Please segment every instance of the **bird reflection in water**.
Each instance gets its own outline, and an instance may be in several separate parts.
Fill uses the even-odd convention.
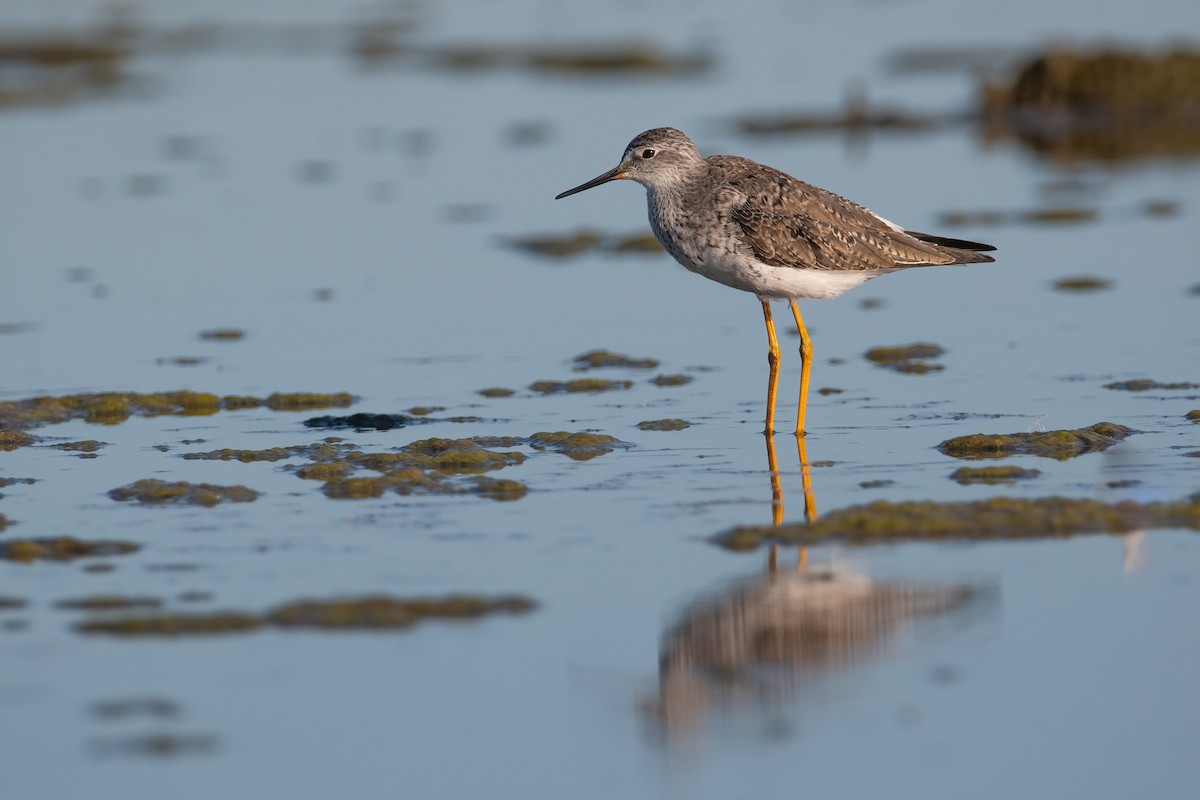
[[[738,580],[692,604],[664,634],[660,651],[659,696],[650,706],[667,736],[698,729],[713,705],[728,708],[784,699],[802,691],[807,684],[881,655],[889,641],[914,620],[944,616],[970,607],[985,593],[970,585],[879,581],[843,565],[810,563],[803,547],[794,566],[780,566],[773,546],[764,572]],[[783,497],[772,439],[766,436],[772,489],[774,524],[782,523]],[[814,521],[816,514],[804,438],[798,438],[806,520]]]

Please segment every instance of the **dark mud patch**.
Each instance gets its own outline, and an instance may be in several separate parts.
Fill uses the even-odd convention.
[[[1105,384],[1104,388],[1113,390],[1135,392],[1140,392],[1156,390],[1161,391],[1172,391],[1196,389],[1200,388],[1200,384],[1185,382],[1163,382],[1147,379],[1136,379]]]
[[[1200,493],[1181,501],[1172,503],[1122,501],[1110,504],[1094,500],[1057,497],[1037,499],[996,498],[982,501],[941,503],[931,501],[899,502],[882,501],[832,511],[813,523],[739,527],[715,537],[716,544],[731,550],[753,550],[765,541],[803,545],[829,541],[863,544],[904,541],[969,541],[1034,539],[1102,533],[1113,534],[1158,528],[1200,529]]]
[[[648,382],[660,387],[671,387],[685,385],[693,381],[695,377],[685,374],[659,374]]]
[[[1017,69],[1011,81],[983,81],[979,95],[986,122],[986,135],[991,139],[1011,138],[1049,160],[1068,163],[1083,160],[1108,162],[1158,156],[1194,156],[1200,153],[1200,128],[1195,123],[1200,110],[1200,52],[1186,47],[1157,53],[1111,48],[1085,51],[1062,46],[1031,59]]]
[[[970,459],[1001,458],[1017,454],[1031,455],[1063,460],[1086,453],[1103,451],[1137,432],[1131,428],[1110,422],[1102,422],[1081,429],[1007,434],[977,434],[953,438],[939,444],[937,450],[950,457]]]
[[[996,466],[979,468],[961,467],[953,472],[949,477],[961,485],[982,484],[988,485],[1005,484],[1011,484],[1021,480],[1028,480],[1040,476],[1041,472],[1036,469],[1031,469],[1012,466]]]
[[[681,419],[675,418],[673,419],[650,420],[637,423],[637,427],[641,430],[646,431],[676,431],[685,429],[693,425],[689,421]]]
[[[933,343],[920,342],[907,345],[895,346],[882,346],[873,348],[864,353],[865,358],[878,366],[887,368],[906,374],[925,374],[929,372],[944,370],[944,365],[931,363],[932,359],[941,357],[945,352],[941,346]]]
[[[531,391],[544,395],[563,393],[597,393],[609,391],[626,390],[632,387],[633,382],[629,380],[583,379],[576,379],[568,381],[556,381],[548,380],[536,381],[528,387]]]
[[[82,540],[71,537],[49,537],[17,540],[0,540],[0,559],[25,563],[41,560],[62,561],[70,561],[78,558],[99,557],[109,557],[133,553],[140,549],[139,545],[132,542],[119,540]]]
[[[306,427],[319,428],[364,430],[391,430],[404,427],[411,424],[425,421],[407,414],[392,414],[358,413],[346,416],[326,416],[311,418],[303,422]]]
[[[267,626],[289,629],[326,630],[395,630],[411,628],[419,622],[431,620],[462,621],[479,619],[494,614],[516,615],[530,612],[537,607],[534,601],[522,595],[487,596],[463,594],[432,598],[420,597],[409,598],[375,595],[359,598],[324,600],[304,599],[282,605],[261,614],[238,612],[223,612],[208,614],[178,614],[142,615],[119,619],[86,620],[75,627],[79,633],[133,638],[150,637],[171,637],[252,632]]]
[[[602,368],[623,368],[648,370],[658,368],[659,361],[651,357],[637,358],[601,349],[597,349],[582,354],[573,358],[574,370],[579,371],[585,371]]]
[[[1052,284],[1052,288],[1056,291],[1071,293],[1089,293],[1110,290],[1114,284],[1110,280],[1094,276],[1071,276],[1055,280]]]
[[[613,255],[636,254],[663,254],[663,249],[655,237],[650,232],[618,235],[607,235],[591,229],[582,229],[564,234],[537,234],[506,239],[506,244],[513,248],[538,257],[556,260],[565,260],[591,252]]]
[[[28,601],[22,598],[0,595],[0,611],[9,611],[23,609],[28,605]]]
[[[109,491],[108,495],[113,499],[119,501],[132,501],[149,505],[194,505],[206,507],[213,507],[223,502],[239,503],[255,501],[259,495],[259,492],[242,485],[223,486],[205,483],[191,483],[186,481],[170,482],[154,479],[144,479]]]
[[[886,488],[895,485],[895,481],[888,479],[877,479],[875,480],[863,481],[858,484],[861,489],[873,489]]]

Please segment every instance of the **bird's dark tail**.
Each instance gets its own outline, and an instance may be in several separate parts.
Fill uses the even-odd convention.
[[[938,236],[914,231],[904,231],[909,235],[921,241],[934,245],[950,254],[955,256],[958,264],[994,262],[993,257],[981,254],[986,251],[995,251],[996,247],[987,244],[947,237]]]

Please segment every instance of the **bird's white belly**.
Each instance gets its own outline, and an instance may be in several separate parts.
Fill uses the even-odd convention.
[[[833,298],[875,277],[889,273],[894,270],[824,270],[774,266],[763,263],[752,257],[741,253],[728,253],[710,257],[700,264],[684,265],[691,271],[728,286],[766,297],[820,299]]]

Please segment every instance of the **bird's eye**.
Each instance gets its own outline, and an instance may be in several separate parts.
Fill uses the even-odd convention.
[[[655,150],[651,149],[645,149],[641,154],[643,159],[648,159],[652,158],[655,154]]]

